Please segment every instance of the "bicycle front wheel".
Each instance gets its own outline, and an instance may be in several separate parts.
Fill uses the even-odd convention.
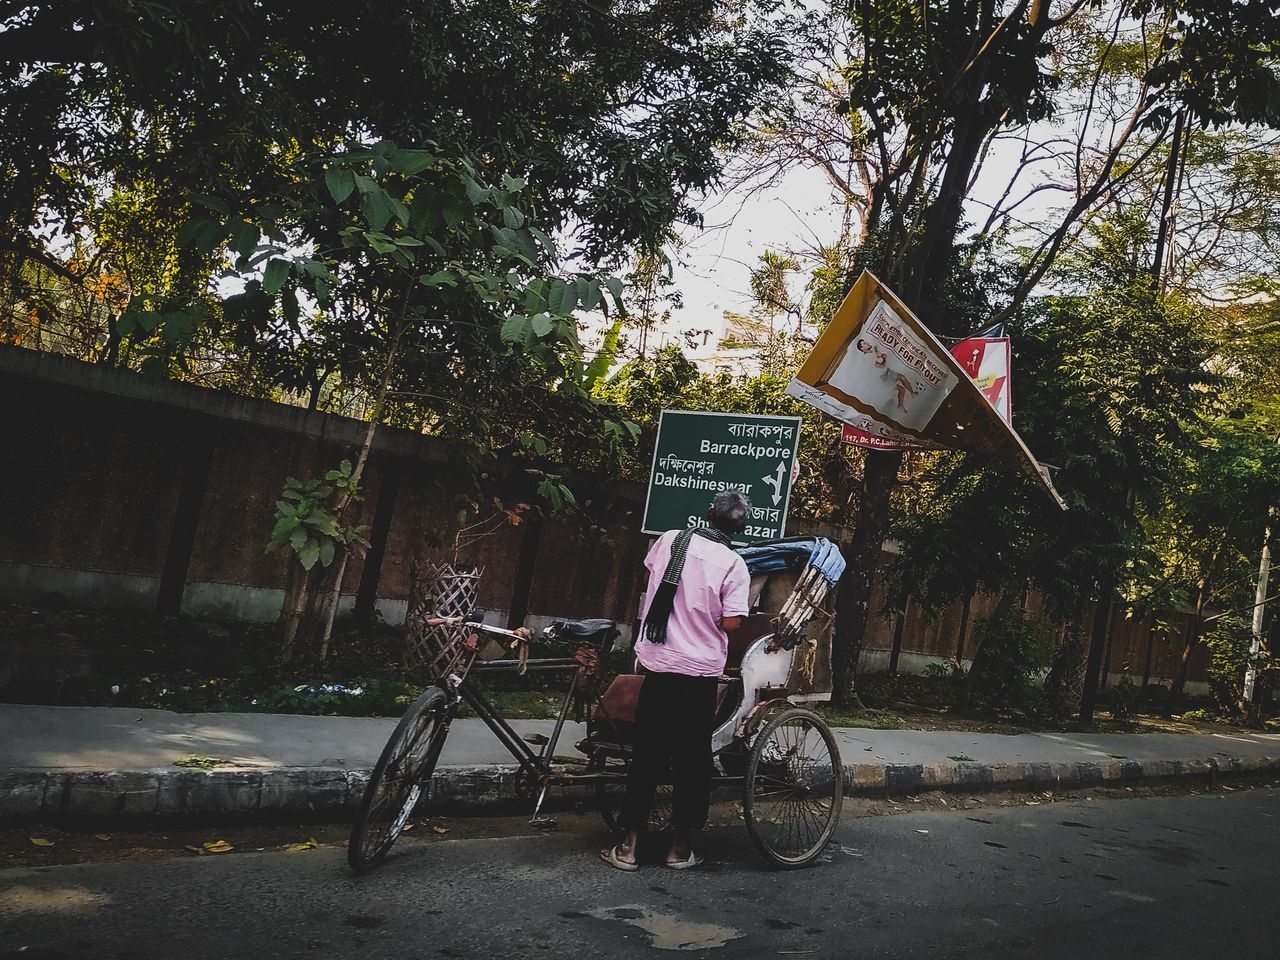
[[[352,870],[358,873],[369,870],[384,858],[402,831],[422,793],[427,790],[447,732],[449,713],[449,698],[443,689],[435,685],[423,693],[410,707],[392,733],[372,773],[353,824],[348,844],[348,861]]]
[[[837,826],[842,803],[843,771],[834,736],[820,717],[806,709],[790,708],[769,719],[753,743],[748,762],[744,798],[744,817],[750,838],[759,853],[777,867],[795,868],[807,865],[819,856]]]

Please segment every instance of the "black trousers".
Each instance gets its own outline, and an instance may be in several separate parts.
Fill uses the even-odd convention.
[[[713,773],[711,743],[714,727],[718,678],[668,673],[647,672],[642,685],[637,705],[632,758],[620,822],[627,829],[642,832],[647,825],[657,786],[662,783],[672,784],[672,823],[677,829],[700,829],[707,820]]]

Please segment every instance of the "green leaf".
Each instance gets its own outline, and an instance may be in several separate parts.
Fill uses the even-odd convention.
[[[419,282],[425,286],[431,287],[443,285],[453,286],[458,281],[455,274],[452,270],[446,269],[437,272],[428,276],[421,277]]]
[[[530,326],[530,321],[528,317],[518,314],[514,314],[505,320],[500,331],[500,336],[503,341],[527,345],[529,340]]]
[[[208,253],[215,249],[226,236],[226,226],[219,221],[206,218],[196,218],[183,225],[176,238],[179,245],[192,247],[201,253]]]
[[[505,225],[509,228],[518,228],[524,225],[525,221],[525,217],[522,211],[515,207],[510,206],[503,208],[503,218]]]
[[[620,302],[623,294],[623,285],[621,280],[616,277],[610,277],[606,279],[606,286],[616,302]]]
[[[340,204],[347,199],[355,188],[355,176],[351,170],[343,167],[330,167],[324,174],[325,183],[335,203]]]
[[[578,281],[582,285],[579,289],[578,293],[583,309],[589,311],[595,310],[599,306],[601,297],[600,285],[598,280],[592,278]]]
[[[296,516],[281,516],[274,526],[271,535],[273,541],[277,540],[282,543],[289,535],[299,527],[299,521]]]
[[[200,194],[191,194],[190,199],[192,202],[223,215],[225,217],[230,216],[230,210],[226,202],[219,198],[208,195]]]
[[[128,337],[140,328],[139,317],[139,311],[135,310],[127,310],[118,317],[116,324],[116,330],[119,337],[124,338]]]
[[[554,242],[546,233],[539,229],[531,226],[527,230],[542,246],[549,257],[553,260],[558,259],[558,251]]]
[[[195,324],[195,316],[189,311],[171,311],[163,314],[163,324],[162,333],[166,342],[174,346],[186,343],[191,338]]]
[[[447,195],[444,200],[441,210],[442,216],[447,227],[455,229],[471,211],[470,205],[461,197],[454,195]]]
[[[404,203],[399,199],[388,194],[387,198],[390,209],[402,227],[408,227],[410,220],[410,214],[408,209]]]
[[[546,313],[539,313],[531,318],[531,326],[535,335],[540,338],[546,337],[554,327],[554,323]]]
[[[373,184],[372,188],[362,193],[362,210],[371,230],[380,231],[385,227],[392,217],[391,199],[385,190]]]
[[[335,551],[333,540],[326,540],[320,543],[319,552],[319,560],[322,566],[329,567],[333,560]]]
[[[295,548],[300,562],[305,569],[309,571],[314,567],[319,558],[320,546],[319,542],[313,539],[308,539],[301,548]]]
[[[373,249],[379,253],[391,253],[397,250],[396,245],[384,234],[375,231],[365,232],[366,240]]]
[[[275,294],[279,292],[288,278],[290,273],[291,267],[288,261],[274,258],[267,263],[262,284],[263,290],[269,294]]]
[[[617,356],[621,338],[622,323],[620,319],[615,321],[606,333],[600,349],[587,367],[584,373],[583,384],[586,389],[590,389],[605,378]]]
[[[461,180],[466,190],[467,195],[473,206],[477,206],[489,200],[490,198],[490,191],[471,178],[464,176]]]
[[[406,150],[400,152],[393,160],[392,167],[398,172],[407,176],[412,176],[437,165],[437,158],[429,153],[419,150]]]
[[[577,298],[573,290],[562,279],[556,278],[551,280],[547,296],[547,308],[549,312],[560,315],[567,315],[576,307]]]
[[[260,231],[257,227],[241,219],[236,218],[228,222],[229,240],[229,248],[235,253],[242,257],[247,257],[253,252],[257,245],[260,237]]]
[[[298,525],[289,533],[289,540],[290,544],[295,551],[300,550],[306,543],[309,538],[309,534],[305,527]]]

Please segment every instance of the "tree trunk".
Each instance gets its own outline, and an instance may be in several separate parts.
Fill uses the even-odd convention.
[[[1206,592],[1203,583],[1197,593],[1194,612],[1188,615],[1188,621],[1184,646],[1179,662],[1178,669],[1171,687],[1171,695],[1182,695],[1189,676],[1191,661],[1195,645],[1198,640],[1203,618],[1203,608]]]
[[[958,632],[956,652],[955,656],[957,668],[961,667],[962,663],[969,624],[973,592],[966,595],[962,605],[961,618]]]
[[[905,600],[896,617],[888,670],[890,675],[897,675],[906,619],[908,615],[911,600]]]
[[[1076,714],[1079,708],[1084,681],[1086,654],[1084,638],[1080,623],[1081,609],[1077,608],[1068,619],[1063,642],[1054,657],[1044,684],[1044,690],[1050,711],[1056,718],[1067,718]]]
[[[1092,723],[1096,706],[1100,673],[1106,666],[1103,661],[1107,646],[1114,590],[1113,581],[1108,577],[1100,586],[1099,597],[1094,614],[1086,669],[1080,703],[1080,721],[1084,724]]]
[[[1160,290],[1164,291],[1166,281],[1164,265],[1165,249],[1171,230],[1171,216],[1175,195],[1175,189],[1180,180],[1180,167],[1186,109],[1184,108],[1176,114],[1171,140],[1169,161],[1167,167],[1161,209],[1155,241],[1151,272]]]
[[[832,652],[833,704],[848,708],[863,709],[856,688],[857,665],[865,638],[871,591],[889,521],[890,498],[903,457],[900,451],[871,451],[866,456],[857,523],[853,535],[842,547],[848,570],[840,585],[836,598],[836,618]]]

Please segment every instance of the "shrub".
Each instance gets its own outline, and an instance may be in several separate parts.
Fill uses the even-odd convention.
[[[1109,690],[1109,700],[1113,719],[1122,723],[1132,723],[1135,718],[1143,696],[1141,687],[1135,683],[1129,673],[1127,664],[1119,681]]]
[[[1215,622],[1213,628],[1203,635],[1203,641],[1210,652],[1209,683],[1217,707],[1223,715],[1235,718],[1242,718],[1247,708],[1244,699],[1244,676],[1249,665],[1252,640],[1251,624],[1242,617],[1228,616]],[[1264,651],[1258,658],[1258,681],[1263,684],[1277,665],[1277,660]]]
[[[1047,664],[1051,643],[1051,633],[1041,621],[1010,605],[1001,607],[991,616],[976,622],[974,632],[978,648],[967,681],[966,700],[968,707],[979,710],[1027,710],[1031,702],[1035,678]]]

